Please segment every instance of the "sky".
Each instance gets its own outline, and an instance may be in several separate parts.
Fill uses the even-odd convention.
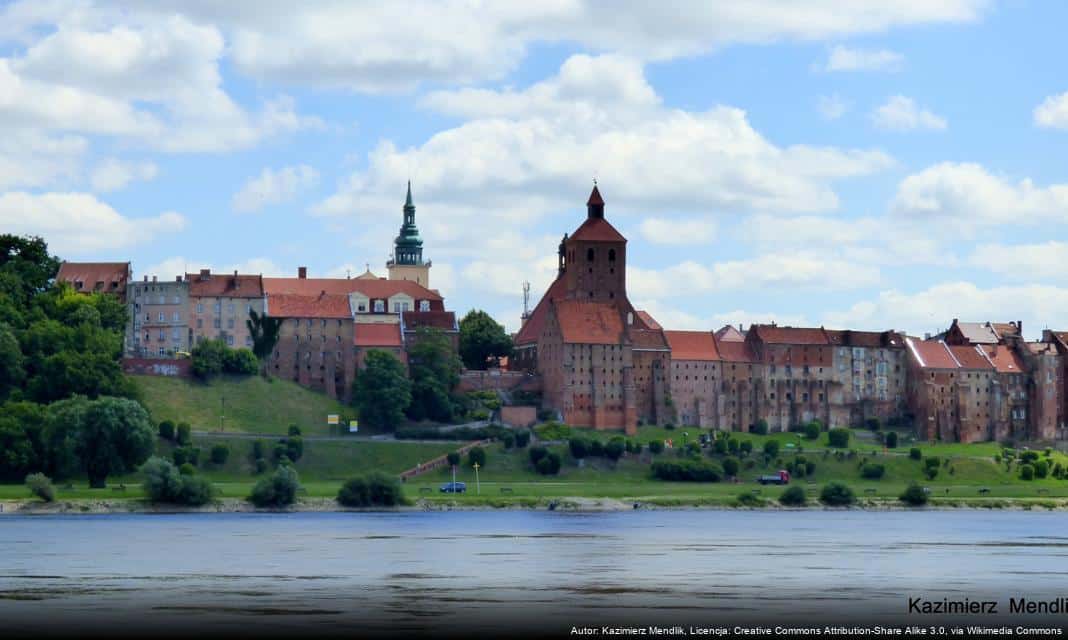
[[[628,239],[628,296],[667,328],[707,330],[757,322],[932,334],[960,320],[1022,320],[1028,337],[1068,326],[1068,44],[1068,3],[1051,0],[769,0],[647,3],[600,0],[351,2],[164,0],[33,0],[0,4],[0,231],[43,236],[62,259],[132,262],[135,274],[171,278],[204,267],[270,275],[346,276],[370,269],[381,276],[400,224],[406,182],[410,179],[432,284],[458,314],[484,308],[511,331],[518,330],[523,282],[530,282],[533,306],[554,275],[559,238],[581,224],[594,178],[606,200],[606,216]]]

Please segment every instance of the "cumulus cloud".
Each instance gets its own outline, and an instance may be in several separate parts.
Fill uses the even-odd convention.
[[[935,130],[944,130],[947,126],[946,119],[928,110],[918,106],[912,98],[897,95],[889,98],[887,102],[875,109],[871,116],[873,123],[880,128],[893,131]]]
[[[120,249],[147,242],[158,235],[183,230],[186,218],[175,212],[165,212],[155,216],[132,218],[124,216],[105,203],[86,193],[45,193],[40,195],[23,192],[0,193],[0,225],[6,232],[23,235],[39,235],[46,238],[50,248],[61,255],[78,254],[100,251]]]
[[[832,48],[829,53],[827,62],[821,67],[824,71],[833,72],[866,71],[898,71],[902,68],[904,56],[900,53],[885,49],[873,50],[851,48],[839,45]]]
[[[1036,279],[1059,282],[1068,281],[1068,270],[1064,269],[1068,261],[1068,243],[1060,241],[1049,241],[1042,243],[1008,245],[996,243],[982,244],[975,247],[969,259],[972,266],[999,274],[1007,279],[1017,281],[1032,281]]]
[[[88,141],[79,136],[50,136],[31,130],[16,130],[0,135],[0,190],[15,188],[41,187],[65,180],[71,180],[78,174],[83,157],[88,147]]]
[[[709,242],[715,236],[716,226],[715,221],[700,219],[673,219],[654,217],[644,219],[639,227],[643,237],[651,243],[665,245],[682,245],[703,244]]]
[[[1035,109],[1033,114],[1036,125],[1047,128],[1068,129],[1068,92],[1048,97]]]
[[[243,213],[259,211],[266,207],[292,201],[302,192],[315,187],[319,181],[319,173],[313,168],[307,165],[298,165],[275,170],[266,167],[257,177],[249,179],[233,197],[232,204],[235,211]]]
[[[96,166],[90,177],[90,182],[94,191],[99,192],[107,192],[119,190],[125,187],[133,181],[152,181],[158,174],[158,168],[153,162],[131,163],[125,163],[114,158],[110,158]]]
[[[292,276],[296,274],[296,269],[286,270],[279,266],[273,259],[265,257],[255,257],[239,262],[214,262],[209,260],[193,259],[180,256],[173,256],[153,264],[143,270],[138,270],[138,277],[145,275],[154,276],[168,280],[187,273],[197,273],[202,269],[209,269],[216,273],[231,273],[235,270],[242,274],[252,274],[273,277]]]

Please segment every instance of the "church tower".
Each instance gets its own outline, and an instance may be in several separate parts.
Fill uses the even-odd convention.
[[[430,289],[429,278],[430,261],[423,262],[422,253],[422,241],[415,220],[415,208],[412,197],[410,180],[407,190],[406,200],[403,210],[403,221],[399,234],[395,239],[393,255],[387,263],[388,276],[390,280],[406,280],[415,282]]]
[[[625,304],[626,300],[626,240],[605,218],[605,204],[595,184],[587,203],[587,218],[572,235],[564,238],[559,268],[566,282],[566,297],[574,300]]]

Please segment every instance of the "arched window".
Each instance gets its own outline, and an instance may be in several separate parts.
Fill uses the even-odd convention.
[[[608,260],[613,263],[616,259],[616,254],[615,249],[609,249],[608,256]]]
[[[592,247],[587,250],[587,261],[591,262],[594,261],[595,251]]]

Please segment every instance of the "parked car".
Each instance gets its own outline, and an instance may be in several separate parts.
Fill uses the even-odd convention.
[[[466,484],[463,482],[450,482],[445,484],[440,487],[440,492],[447,493],[466,493]]]

